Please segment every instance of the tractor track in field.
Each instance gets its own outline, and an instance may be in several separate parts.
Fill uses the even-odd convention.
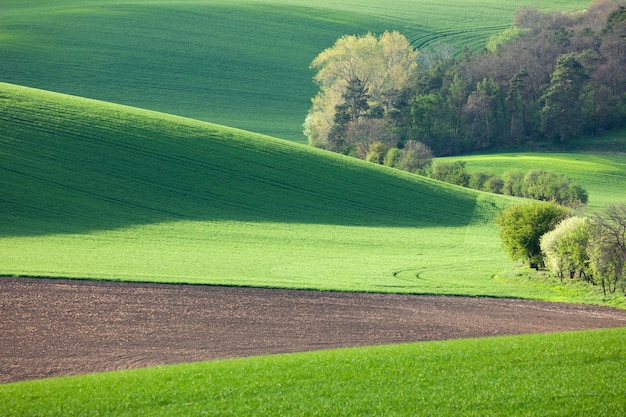
[[[626,326],[626,311],[612,308],[511,299],[329,292],[208,286],[104,282],[79,280],[16,278],[0,278],[0,383],[187,362],[348,347],[447,339],[577,330]]]

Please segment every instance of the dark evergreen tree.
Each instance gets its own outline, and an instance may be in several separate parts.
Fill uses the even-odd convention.
[[[511,139],[516,142],[520,142],[523,137],[526,136],[526,103],[528,102],[528,98],[526,94],[526,81],[529,75],[526,66],[523,66],[513,77],[510,81],[508,91],[507,89],[506,101],[510,115],[510,123],[509,134]]]
[[[558,59],[552,75],[549,87],[541,98],[542,105],[541,112],[541,130],[548,137],[560,142],[564,142],[580,134],[584,128],[583,109],[580,98],[584,83],[588,76],[577,54],[565,54]]]
[[[335,107],[335,111],[334,122],[328,135],[328,139],[330,150],[341,153],[350,154],[350,148],[347,142],[347,132],[349,124],[357,120],[368,111],[369,107],[368,101],[369,97],[365,84],[357,77],[354,77],[349,80],[347,88],[342,96],[343,102]]]

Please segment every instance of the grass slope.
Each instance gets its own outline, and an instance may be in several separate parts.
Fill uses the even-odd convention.
[[[7,416],[55,416],[59,415],[108,416],[150,415],[159,416],[323,415],[414,416],[421,415],[462,416],[617,416],[626,414],[626,381],[624,366],[626,328],[609,330],[450,341],[327,351],[192,364],[0,385],[0,407]]]
[[[419,48],[437,40],[453,44],[460,50],[466,45],[473,49],[481,48],[489,37],[510,25],[515,10],[524,4],[543,8],[581,9],[588,5],[589,0],[563,0],[547,4],[534,0],[458,0],[443,2],[394,0],[336,1],[281,0],[189,1],[167,0],[108,1],[84,0],[5,0],[0,3],[0,80],[12,83],[136,106],[223,124],[300,142],[305,142],[301,126],[316,90],[308,65],[316,55],[344,34],[361,34],[369,31],[400,30]]]
[[[528,153],[504,153],[441,158],[447,160],[462,160],[467,162],[466,167],[468,172],[485,171],[500,174],[513,169],[519,169],[525,172],[534,169],[546,169],[570,177],[587,190],[589,197],[588,209],[592,211],[606,207],[609,203],[626,202],[626,159],[626,154],[573,153],[526,152]]]
[[[132,108],[0,83],[2,138],[3,197],[7,200],[8,214],[28,221],[4,225],[3,234],[42,234],[110,229],[140,224],[185,220],[218,221],[223,220],[370,226],[466,226],[473,217],[478,194],[338,155],[287,142],[211,124]]]
[[[50,276],[368,291],[508,296],[566,300],[577,299],[557,290],[494,282],[490,276],[511,266],[498,240],[493,221],[496,211],[511,200],[450,186],[398,171],[279,140],[178,117],[0,83],[0,157],[1,180],[0,273],[35,276]]]

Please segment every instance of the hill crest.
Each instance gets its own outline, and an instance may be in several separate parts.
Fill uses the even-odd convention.
[[[0,84],[0,122],[3,128],[0,137],[3,199],[2,214],[8,221],[1,232],[4,236],[73,232],[113,228],[175,220],[221,220],[380,226],[454,226],[468,224],[472,219],[478,194],[423,178],[274,138],[166,114],[8,84]]]

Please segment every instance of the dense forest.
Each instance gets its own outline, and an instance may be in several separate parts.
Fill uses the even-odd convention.
[[[344,37],[333,47],[319,55],[311,66],[319,69],[316,79],[321,88],[304,126],[311,145],[386,164],[400,164],[403,149],[414,154],[413,162],[420,157],[416,149],[424,146],[438,156],[450,155],[540,141],[562,143],[584,136],[594,135],[626,125],[626,3],[606,0],[597,0],[585,11],[574,13],[544,12],[528,7],[521,8],[515,13],[513,26],[489,42],[483,52],[466,51],[456,57],[449,46],[440,44],[418,52],[398,40],[398,33],[386,34],[377,39],[370,34],[362,38]],[[377,53],[382,57],[373,66],[370,62]],[[416,56],[417,65],[410,64]]]

